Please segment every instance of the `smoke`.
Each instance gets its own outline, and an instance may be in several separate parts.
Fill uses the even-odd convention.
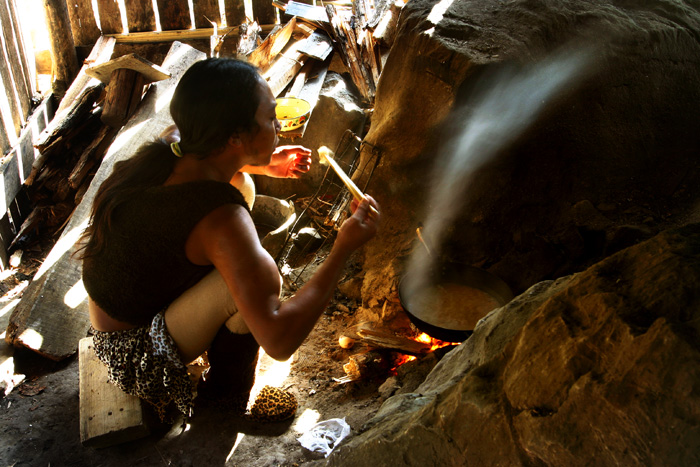
[[[463,207],[462,202],[471,174],[477,169],[493,158],[527,129],[554,98],[573,86],[582,77],[592,55],[589,51],[574,53],[568,51],[521,70],[502,70],[497,74],[482,78],[474,87],[474,91],[465,106],[453,113],[453,121],[459,123],[454,132],[455,136],[442,148],[437,156],[428,199],[429,213],[423,224],[423,235],[433,251],[429,253],[424,249],[417,249],[409,260],[408,269],[413,280],[423,280],[445,240],[445,233]]]

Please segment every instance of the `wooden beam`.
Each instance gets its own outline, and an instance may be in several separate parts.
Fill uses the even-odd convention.
[[[74,42],[76,46],[92,46],[97,40],[101,33],[97,25],[96,19],[91,0],[73,0],[66,2],[68,10],[71,26]]]
[[[175,41],[166,57],[162,67],[172,74],[172,78],[153,84],[136,113],[120,131],[105,157],[82,201],[74,211],[58,241],[25,291],[21,300],[12,314],[6,340],[17,346],[23,346],[54,360],[61,360],[75,354],[80,339],[85,337],[90,326],[87,310],[87,301],[81,282],[81,262],[72,255],[77,249],[76,242],[87,223],[96,191],[112,170],[114,163],[132,156],[143,143],[153,140],[167,127],[172,124],[167,105],[155,105],[159,99],[168,99],[180,77],[194,62],[206,58],[206,54]]]
[[[189,7],[188,0],[157,0],[157,3],[161,30],[171,30],[190,29],[192,25]]]
[[[218,26],[222,26],[222,18],[218,0],[193,0],[193,7],[195,24],[195,28],[208,28],[212,27],[212,22]]]
[[[124,34],[111,34],[106,36],[114,39],[118,43],[144,43],[163,42],[182,41],[208,38],[215,34],[222,36],[229,34],[229,37],[237,37],[238,26],[235,27],[228,27],[215,29],[213,28],[206,28],[187,30],[165,31],[160,32],[154,31]],[[274,27],[274,25],[261,25],[263,33],[269,33]]]
[[[128,32],[133,32],[152,31],[156,30],[155,12],[154,11],[152,1],[136,0],[124,0],[126,11]]]
[[[99,18],[99,26],[103,35],[114,34],[120,34],[124,32],[123,28],[121,11],[117,2],[117,0],[97,0],[97,6]]]

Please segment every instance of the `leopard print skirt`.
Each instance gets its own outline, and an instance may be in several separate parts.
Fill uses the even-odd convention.
[[[196,385],[190,377],[186,365],[180,360],[178,350],[165,325],[164,311],[154,317],[150,327],[145,326],[127,330],[110,332],[93,331],[93,344],[96,355],[108,368],[110,381],[129,394],[134,395],[151,404],[162,421],[165,421],[167,409],[173,404],[185,417],[191,416],[196,395]]]

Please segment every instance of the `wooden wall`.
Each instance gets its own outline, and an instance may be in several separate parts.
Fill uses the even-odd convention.
[[[22,184],[28,175],[37,153],[32,142],[46,126],[52,115],[52,109],[47,101],[37,107],[32,105],[32,98],[36,92],[35,79],[34,55],[26,40],[18,19],[16,0],[0,0],[0,71],[0,149],[2,153],[0,164],[0,270],[6,266],[8,258],[6,246],[11,242],[17,230],[26,216],[31,210],[28,199],[22,190]]]
[[[82,46],[94,44],[100,34],[108,35],[141,32],[184,30],[195,28],[211,28],[213,22],[219,27],[236,27],[246,21],[246,14],[243,0],[223,0],[223,10],[219,4],[219,0],[192,0],[192,10],[187,0],[124,0],[96,0],[97,11],[93,11],[93,0],[71,0],[68,4],[75,45]],[[273,24],[276,18],[275,9],[271,0],[252,0],[252,19],[261,24]]]

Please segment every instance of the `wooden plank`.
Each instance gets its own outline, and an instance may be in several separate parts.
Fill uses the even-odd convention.
[[[9,63],[10,59],[7,51],[3,43],[0,52],[0,91],[3,94],[0,97],[3,101],[0,105],[4,106],[3,118],[9,141],[12,146],[16,143],[19,133],[24,123],[23,113],[19,103],[18,91],[15,86],[15,83]]]
[[[124,32],[121,12],[117,0],[97,0],[97,7],[99,19],[99,26],[103,35],[112,34],[120,34]]]
[[[161,29],[162,30],[171,30],[190,29],[192,26],[189,7],[188,0],[157,0],[157,4]]]
[[[19,190],[22,184],[19,177],[17,151],[16,149],[11,152],[9,157],[5,158],[0,165],[0,181],[3,186],[2,191],[0,191],[0,206],[6,210],[11,204]]]
[[[105,84],[109,83],[113,72],[119,69],[130,69],[142,74],[148,83],[166,79],[171,76],[166,71],[159,66],[136,54],[132,53],[131,54],[123,55],[113,60],[100,64],[89,67],[85,71],[87,75],[97,79]]]
[[[156,31],[156,26],[155,13],[154,11],[152,1],[136,0],[124,0],[127,19],[127,27],[129,32]]]
[[[263,74],[269,68],[271,60],[279,54],[289,41],[296,26],[296,18],[293,18],[277,31],[268,35],[264,41],[248,56],[248,61],[259,68]]]
[[[246,17],[244,1],[242,0],[224,0],[224,7],[225,5],[224,15],[226,22],[226,26],[238,28],[237,27],[245,22]]]
[[[62,360],[76,353],[79,341],[87,335],[89,324],[87,309],[87,299],[81,281],[81,262],[72,255],[77,249],[76,242],[88,222],[92,201],[99,186],[110,173],[114,164],[131,156],[145,142],[153,140],[167,127],[172,124],[167,105],[155,105],[159,98],[168,100],[180,76],[196,61],[206,58],[206,54],[178,42],[174,42],[162,66],[172,74],[171,78],[154,84],[146,95],[143,103],[130,120],[120,131],[105,157],[82,201],[75,210],[58,241],[27,288],[22,299],[13,312],[6,339],[15,345],[26,347],[53,360]]]
[[[259,24],[273,24],[277,22],[276,15],[276,9],[272,4],[271,0],[252,0],[252,4],[253,16],[254,20]]]
[[[195,28],[212,28],[212,22],[218,26],[222,26],[222,19],[218,0],[193,0],[193,10],[194,14]]]
[[[5,214],[0,220],[0,261],[1,269],[6,269],[9,264],[9,257],[8,248],[14,237],[14,233],[12,231],[10,222],[9,217],[9,213],[5,213]]]
[[[93,337],[87,337],[80,340],[79,347],[80,441],[85,446],[103,448],[145,437],[150,434],[150,430],[145,420],[142,405],[139,398],[125,393],[115,385],[109,382],[108,369],[96,356],[92,346]]]
[[[12,119],[6,97],[2,91],[4,90],[2,80],[0,77],[0,156],[5,154],[10,151],[13,145],[11,138],[16,134],[12,124]]]
[[[320,30],[316,30],[305,42],[304,46],[298,50],[301,52],[318,60],[323,61],[329,56],[333,49],[333,46],[330,37],[324,32]]]
[[[92,46],[97,40],[101,33],[96,21],[95,14],[93,9],[92,0],[72,0],[67,2],[68,11],[74,42],[76,46]]]
[[[34,61],[34,53],[32,43],[22,29],[14,0],[7,0],[10,13],[11,22],[15,39],[17,46],[17,52],[20,62],[27,92],[27,97],[28,101],[33,96],[36,91],[35,76],[36,73]]]
[[[285,11],[286,15],[296,16],[304,19],[322,24],[325,23],[329,23],[329,18],[325,8],[322,6],[317,6],[309,5],[291,0],[287,4]]]

